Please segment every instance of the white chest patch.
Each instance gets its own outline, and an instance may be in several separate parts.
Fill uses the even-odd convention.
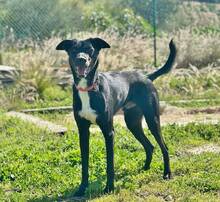
[[[80,112],[79,110],[79,115],[83,118],[84,118],[92,122],[92,123],[96,123],[96,120],[97,116],[96,111],[91,108],[90,103],[90,99],[88,93],[89,92],[85,92],[79,91],[79,96],[81,100],[82,106],[82,108]],[[87,87],[87,83],[86,79],[82,78],[84,79],[81,79],[78,85],[78,87],[85,88]]]

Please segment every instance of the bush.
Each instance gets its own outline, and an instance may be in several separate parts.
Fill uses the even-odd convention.
[[[85,30],[95,30],[99,32],[111,30],[110,31],[118,32],[121,36],[128,35],[135,35],[139,34],[146,35],[152,33],[152,28],[150,24],[142,17],[138,15],[135,14],[132,9],[124,9],[120,11],[120,13],[115,16],[114,15],[110,15],[110,13],[101,9],[97,9],[91,13],[87,13],[83,18],[84,23],[85,27]]]
[[[95,30],[99,32],[105,31],[111,24],[112,21],[111,16],[110,16],[106,13],[104,11],[100,11],[96,10],[98,11],[93,11],[92,13],[87,15],[83,17],[84,25],[85,26],[84,28],[93,31],[91,30]]]
[[[138,15],[135,14],[132,9],[124,9],[121,13],[116,19],[116,26],[119,31],[120,35],[124,35],[128,33],[131,35],[136,35],[145,34],[143,35],[151,34],[153,30],[152,31],[152,26],[142,17]]]

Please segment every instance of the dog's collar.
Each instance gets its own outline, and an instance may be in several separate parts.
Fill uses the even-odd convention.
[[[86,92],[96,90],[98,85],[97,82],[97,81],[92,84],[92,85],[85,88],[80,87],[75,84],[74,84],[77,90],[82,92]]]

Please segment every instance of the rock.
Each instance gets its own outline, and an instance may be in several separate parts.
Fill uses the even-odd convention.
[[[15,175],[13,174],[10,175],[10,180],[13,181],[15,181]]]
[[[70,68],[57,67],[53,67],[52,73],[53,75],[53,79],[55,79],[55,80],[59,86],[60,86],[64,89],[65,87],[70,86],[73,84],[73,78],[72,74],[70,70]]]
[[[30,115],[28,115],[23,113],[11,111],[6,113],[7,116],[12,117],[18,118],[26,122],[32,123],[33,124],[40,128],[45,129],[51,132],[56,134],[61,135],[65,134],[67,132],[67,128],[61,125],[56,124],[49,121],[46,121],[40,118]]]
[[[0,65],[0,84],[1,86],[5,86],[11,84],[15,82],[16,78],[18,75],[18,70],[14,67]]]
[[[173,201],[173,197],[171,195],[167,195],[164,199],[166,201]]]
[[[165,101],[161,101],[160,104],[160,114],[163,114],[167,106],[166,102]]]

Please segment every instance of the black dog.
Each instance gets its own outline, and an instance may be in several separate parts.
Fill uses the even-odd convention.
[[[170,54],[166,63],[163,67],[149,75],[143,72],[137,71],[108,72],[104,73],[98,73],[97,68],[99,63],[98,59],[99,51],[104,48],[110,48],[110,44],[99,38],[91,38],[81,41],[75,40],[64,40],[55,48],[58,50],[65,50],[69,56],[69,61],[74,79],[73,92],[73,98],[74,102],[73,106],[75,119],[79,130],[81,156],[82,162],[82,180],[79,189],[74,195],[79,196],[84,195],[86,189],[88,185],[89,134],[89,128],[92,122],[96,124],[100,127],[105,139],[107,158],[107,183],[104,192],[107,193],[114,190],[114,163],[113,140],[114,136],[113,121],[113,117],[120,108],[124,111],[124,117],[128,128],[139,142],[143,145],[146,153],[146,159],[144,167],[145,170],[149,169],[152,158],[153,146],[144,134],[142,126],[142,117],[144,116],[150,130],[160,147],[163,155],[164,165],[163,179],[169,179],[171,175],[168,150],[161,134],[159,112],[159,101],[157,92],[152,82],[154,80],[161,75],[170,71],[172,67],[176,54],[176,49],[172,39],[169,45],[170,47]]]

